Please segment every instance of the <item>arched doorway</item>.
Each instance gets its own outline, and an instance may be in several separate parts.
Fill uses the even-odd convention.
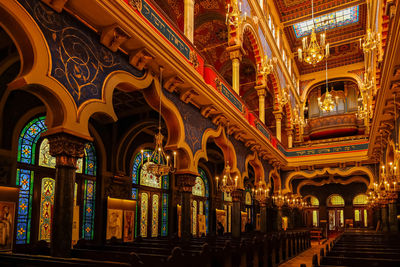
[[[305,196],[306,206],[304,210],[304,221],[306,226],[310,228],[313,227],[319,227],[319,201],[316,197],[312,196]]]
[[[344,209],[345,203],[343,197],[335,194],[328,197],[327,201],[328,213],[328,230],[331,231],[335,231],[339,230],[344,227]]]
[[[368,227],[368,220],[367,203],[368,205],[367,195],[363,194],[360,194],[353,198],[354,221],[354,227],[359,228],[364,228]]]

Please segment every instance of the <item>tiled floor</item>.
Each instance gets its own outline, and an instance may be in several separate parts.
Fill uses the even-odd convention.
[[[317,244],[319,243],[317,242],[312,241],[311,246],[312,247],[297,256],[286,262],[278,266],[281,267],[300,267],[300,264],[306,264],[307,267],[311,267],[312,265],[312,258],[314,254],[318,254],[318,262],[319,260],[320,249],[323,248],[325,249],[325,246],[335,238],[332,238],[328,241],[324,243],[322,239],[321,244]]]

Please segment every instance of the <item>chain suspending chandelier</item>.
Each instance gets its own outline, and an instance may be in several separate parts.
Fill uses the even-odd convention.
[[[229,194],[233,192],[233,191],[237,189],[238,181],[238,176],[232,177],[231,174],[231,167],[229,161],[229,148],[228,150],[228,159],[225,165],[223,173],[221,182],[219,184],[219,178],[217,175],[216,180],[216,188],[222,192]],[[229,140],[229,123],[228,121],[227,132],[227,140]]]
[[[174,173],[176,170],[176,151],[173,152],[173,161],[171,161],[169,155],[166,154],[163,145],[163,141],[164,137],[161,132],[161,111],[162,100],[161,102],[162,96],[162,74],[164,68],[160,67],[160,82],[159,111],[158,132],[155,136],[155,148],[150,156],[147,157],[148,164],[147,169],[150,173],[154,174],[157,178],[168,174],[169,173]],[[144,154],[144,150],[141,151],[142,164],[143,166]]]
[[[328,76],[327,71],[328,73],[327,64],[327,58],[326,60],[326,91],[323,102],[322,100],[321,102],[321,97],[318,97],[318,101],[319,107],[322,111],[327,112],[328,112],[332,111],[335,107],[335,102],[332,97],[332,94],[329,92],[328,87]]]
[[[312,19],[313,25],[311,34],[310,39],[310,43],[307,42],[307,37],[302,38],[302,48],[298,48],[298,57],[299,61],[303,61],[303,60],[307,63],[315,66],[318,63],[325,57],[329,57],[329,43],[325,43],[326,35],[325,33],[320,34],[320,42],[318,43],[316,34],[315,30],[315,26],[313,8],[313,0],[312,1]]]

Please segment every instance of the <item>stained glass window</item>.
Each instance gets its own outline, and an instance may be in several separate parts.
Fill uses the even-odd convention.
[[[333,195],[328,198],[328,206],[344,206],[344,200],[341,196],[337,195]]]
[[[197,201],[195,200],[193,200],[192,205],[192,233],[195,237],[197,234]]]
[[[169,179],[168,175],[163,176],[162,179],[152,174],[147,171],[147,167],[149,164],[158,163],[157,159],[153,159],[152,157],[150,161],[147,160],[150,156],[152,152],[151,150],[144,150],[143,157],[143,168],[142,165],[142,157],[141,152],[137,154],[134,159],[132,171],[132,183],[137,185],[139,181],[141,185],[148,186],[156,188],[160,188],[167,189],[169,188]]]
[[[359,6],[353,6],[348,8],[327,14],[314,18],[315,27],[317,32],[332,29],[338,27],[349,25],[355,23],[359,21]],[[303,37],[311,34],[312,29],[313,25],[313,19],[300,22],[293,25],[293,28],[297,39],[298,38]]]
[[[93,176],[96,176],[96,161],[97,163],[96,156],[96,152],[93,144],[91,143],[87,143],[85,146],[85,174]]]
[[[248,191],[246,191],[245,198],[245,203],[246,205],[250,205],[252,204],[251,193]]]
[[[355,210],[354,211],[355,222],[359,222],[361,220],[360,215],[360,210],[357,209]]]
[[[205,171],[203,169],[199,168],[198,167],[198,171],[204,183],[205,191],[205,195],[203,196],[208,197],[209,197],[209,189],[208,178]]]
[[[162,195],[162,224],[161,235],[163,236],[167,236],[168,234],[168,194],[164,193]]]
[[[39,145],[38,141],[42,133],[47,130],[45,123],[45,115],[32,120],[24,127],[19,136],[17,158],[18,164],[16,184],[21,186],[19,197],[19,207],[17,217],[17,233],[16,244],[25,244],[30,242],[30,237],[32,213],[33,179],[34,175],[34,171],[29,169],[32,167],[20,164],[28,164],[32,165],[36,164],[42,167],[54,169],[56,164],[55,158],[50,155],[48,138],[44,138]],[[40,205],[39,222],[36,222],[39,228],[38,239],[49,241],[50,237],[53,200],[54,200],[54,179],[52,183],[51,178],[43,178],[41,182]],[[96,159],[94,147],[90,142],[85,146],[85,174],[94,176],[96,173]],[[84,200],[91,204],[91,211],[94,216],[94,210],[95,194],[94,192],[95,182],[89,182],[92,183],[93,194],[86,193]],[[82,173],[83,165],[83,159],[78,159],[77,164],[77,173]],[[74,187],[74,205],[76,205],[77,197],[77,186]],[[39,155],[37,161],[35,158],[37,145],[39,149]],[[93,235],[93,225],[94,217],[91,220],[92,225],[90,234]],[[87,204],[84,208],[86,211]]]
[[[368,226],[368,222],[367,211],[368,210],[364,209],[364,227],[367,227]]]
[[[136,200],[137,198],[137,188],[132,188],[132,199]]]
[[[156,194],[154,194],[152,198],[152,232],[151,236],[153,237],[157,237],[158,235],[158,229],[159,211],[159,196]]]
[[[47,138],[44,138],[40,146],[39,161],[39,165],[44,167],[55,168],[56,162],[56,158],[50,155],[49,151],[50,149],[49,143]]]
[[[316,197],[312,196],[310,198],[310,202],[312,206],[319,206],[319,201]]]
[[[33,181],[34,175],[33,171],[22,169],[17,169],[17,183],[20,187],[18,208],[17,219],[17,231],[16,244],[25,244],[30,242],[31,219],[32,213],[32,207],[33,185]]]
[[[224,191],[223,196],[224,201],[232,202],[232,197],[230,193],[225,193]]]
[[[91,180],[85,180],[85,184],[83,210],[82,234],[82,238],[88,240],[93,240],[94,234],[94,230],[95,208],[95,202],[96,186],[96,182]]]
[[[192,188],[192,194],[196,196],[199,196],[204,197],[205,195],[205,186],[202,178],[200,177],[196,177],[195,184]]]
[[[312,213],[313,228],[314,227],[318,227],[318,212],[317,210],[313,210]]]
[[[203,202],[201,201],[199,201],[199,214],[202,215],[203,215],[204,210],[203,206]]]
[[[360,194],[356,196],[353,201],[353,205],[366,205],[368,204],[367,195],[363,194]]]
[[[52,213],[54,202],[55,180],[51,178],[43,178],[41,185],[41,195],[40,210],[39,233],[39,240],[44,240],[50,242],[51,230],[51,223]]]
[[[209,223],[208,225],[209,218],[208,213],[209,215],[209,200],[206,200],[205,203],[205,209],[204,207],[206,218],[206,232],[207,234],[209,230],[208,230],[209,228],[208,227]]]
[[[148,194],[146,193],[142,193],[141,196],[141,211],[140,230],[140,235],[143,237],[147,237],[147,217],[148,209]]]
[[[19,137],[18,148],[18,153],[17,158],[18,162],[31,164],[35,164],[35,154],[36,144],[39,138],[41,133],[47,130],[47,128],[44,123],[45,117],[43,116],[33,120],[27,124],[21,132]]]

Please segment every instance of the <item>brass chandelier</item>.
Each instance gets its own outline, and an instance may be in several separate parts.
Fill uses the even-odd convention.
[[[264,185],[260,179],[258,186],[257,185],[255,190],[253,187],[253,197],[260,203],[265,203],[265,202],[269,197],[269,188],[267,188],[265,184]]]
[[[170,161],[170,157],[165,152],[163,145],[163,141],[164,137],[161,132],[161,109],[162,87],[162,74],[164,68],[160,67],[160,92],[159,109],[159,113],[158,132],[155,136],[155,148],[152,153],[152,154],[147,157],[148,164],[147,169],[150,173],[154,174],[157,178],[168,174],[169,173],[174,173],[176,170],[176,151],[173,152],[173,161]],[[141,152],[142,164],[143,166],[143,158],[144,160],[143,150]],[[165,161],[166,158],[166,163]]]
[[[370,14],[370,9],[371,11],[370,4],[370,0],[367,0],[367,27],[366,35],[362,38],[360,38],[360,46],[363,50],[364,53],[370,53],[377,49],[378,49],[378,54],[380,55],[382,51],[382,45],[381,38],[380,34],[376,32],[371,30],[370,25],[371,27]]]
[[[314,17],[313,8],[313,0],[312,1],[312,19],[313,25],[311,34],[310,39],[310,43],[307,42],[307,37],[302,38],[302,48],[298,48],[298,57],[299,61],[303,61],[314,66],[318,63],[325,57],[329,57],[329,43],[325,44],[326,34],[322,33],[320,36],[320,42],[318,43],[316,34],[315,29]]]
[[[268,77],[266,76],[273,72],[274,62],[275,64],[277,60],[274,56],[274,58],[268,58],[268,57],[266,54],[262,60],[261,58],[261,62],[258,66],[257,64],[258,72],[259,73],[264,76],[265,79]]]
[[[238,185],[238,176],[232,177],[231,174],[231,167],[229,161],[229,148],[228,150],[228,159],[225,165],[222,177],[221,183],[219,183],[219,178],[217,175],[216,180],[216,188],[222,192],[229,194],[236,190]],[[229,141],[229,123],[228,121],[227,134],[227,138]]]
[[[318,101],[319,107],[322,111],[327,112],[328,112],[332,111],[335,107],[335,102],[332,97],[332,95],[328,90],[328,85],[327,66],[327,58],[326,61],[326,91],[325,96],[323,101],[321,101],[321,97],[318,97]]]

